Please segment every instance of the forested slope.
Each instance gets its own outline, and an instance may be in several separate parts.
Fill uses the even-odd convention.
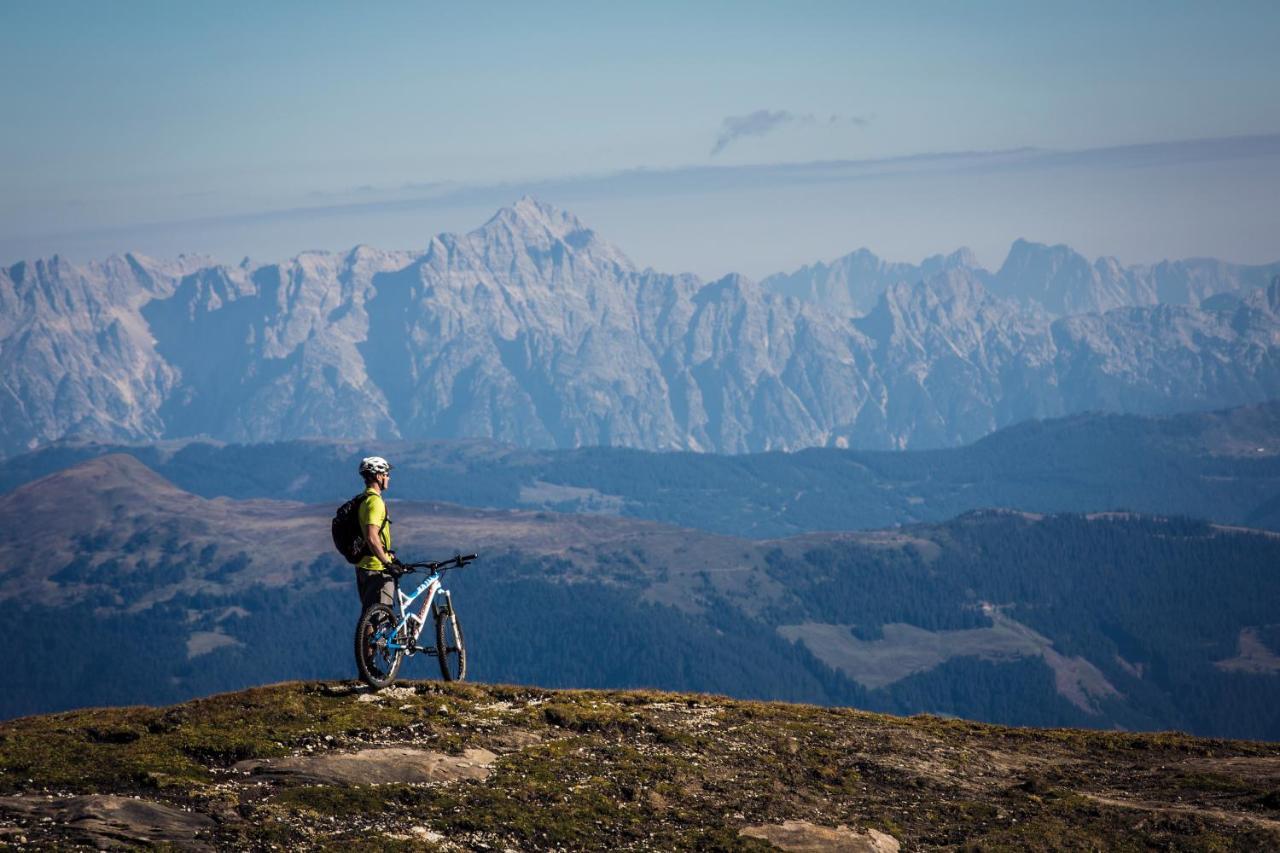
[[[760,542],[630,519],[399,502],[392,505],[397,547],[408,558],[478,550],[482,561],[447,579],[464,621],[475,679],[557,686],[655,686],[906,712],[929,711],[1017,724],[1186,729],[1198,734],[1280,738],[1280,662],[1274,603],[1280,599],[1280,536],[1187,520],[1124,515],[971,513],[945,523],[866,533],[817,534]],[[83,705],[166,701],[283,678],[341,677],[352,671],[350,638],[358,606],[350,569],[333,554],[326,530],[332,507],[278,501],[206,499],[178,490],[129,457],[108,455],[0,496],[0,643],[32,653],[17,655],[1,676],[4,715]],[[46,518],[51,548],[32,561],[23,519]]]
[[[565,451],[529,451],[485,442],[377,443],[302,441],[260,445],[226,445],[200,442],[131,446],[60,444],[0,462],[0,490],[6,490],[90,458],[112,452],[129,453],[184,490],[207,497],[282,498],[335,505],[359,487],[353,472],[360,457],[374,452],[391,458],[398,470],[391,498],[445,501],[475,506],[609,514],[662,521],[732,535],[762,539],[813,530],[871,529],[901,524],[941,521],[973,509],[1001,507],[1037,512],[1086,512],[1122,508],[1146,513],[1183,515],[1280,530],[1280,402],[1261,405],[1156,418],[1098,413],[1018,424],[962,448],[931,451],[870,452],[827,449],[726,456],[600,448]]]

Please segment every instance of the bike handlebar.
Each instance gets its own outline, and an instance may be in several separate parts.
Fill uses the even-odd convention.
[[[442,561],[430,561],[415,563],[399,563],[399,574],[405,574],[418,569],[426,569],[434,572],[454,568],[462,568],[478,558],[475,553],[466,555],[459,554]]]

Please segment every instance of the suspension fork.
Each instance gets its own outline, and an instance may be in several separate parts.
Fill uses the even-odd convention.
[[[452,608],[451,595],[450,591],[446,590],[442,590],[445,601],[445,605],[444,609],[447,613],[455,640],[458,635],[458,627],[455,613]],[[437,611],[436,618],[439,618],[441,612]],[[441,648],[440,653],[443,654],[445,650]]]
[[[434,592],[431,596],[424,595],[422,604],[417,615],[417,620],[418,624],[413,638],[416,643],[425,625],[428,614],[431,608],[436,594]]]

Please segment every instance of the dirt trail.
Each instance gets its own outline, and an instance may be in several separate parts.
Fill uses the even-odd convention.
[[[1085,797],[1100,804],[1127,809],[1132,809],[1156,813],[1190,815],[1235,825],[1250,825],[1280,833],[1280,820],[1201,806],[1190,806],[1133,800],[1088,793],[1083,793]]]

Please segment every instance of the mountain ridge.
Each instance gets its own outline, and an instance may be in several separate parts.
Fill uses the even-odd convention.
[[[1091,261],[1068,245],[1041,243],[1017,237],[997,270],[984,269],[968,249],[962,248],[947,255],[931,255],[918,264],[884,261],[864,247],[834,260],[808,265],[789,273],[775,273],[761,280],[766,288],[813,302],[844,316],[863,316],[874,307],[876,298],[886,287],[904,282],[911,284],[954,269],[968,272],[996,295],[1044,310],[1053,317],[1092,312],[1102,313],[1115,308],[1163,303],[1196,305],[1223,293],[1242,293],[1266,287],[1280,272],[1280,261],[1262,264],[1240,264],[1202,257],[1164,260],[1156,263],[1124,265],[1115,257],[1103,256]]]
[[[858,451],[824,448],[723,457],[610,448],[538,451],[483,440],[415,442],[303,440],[265,445],[229,445],[199,440],[133,446],[63,443],[0,462],[0,493],[106,452],[130,453],[183,489],[207,497],[272,497],[305,502],[331,501],[353,489],[351,472],[360,458],[373,453],[390,457],[401,471],[394,498],[453,502],[480,507],[598,513],[661,521],[753,539],[774,538],[810,530],[872,529],[919,522],[938,522],[975,508],[999,506],[1044,513],[1125,508],[1149,514],[1199,517],[1223,523],[1280,529],[1280,402],[1219,411],[1154,417],[1092,413],[1018,423],[959,448],[927,451]]]
[[[7,455],[69,435],[129,441],[203,435],[238,442],[317,436],[394,438],[487,437],[531,447],[623,446],[727,452],[826,446],[873,448],[934,447],[965,443],[1015,421],[1091,409],[1160,412],[1255,402],[1280,395],[1280,341],[1276,332],[1280,277],[1265,290],[1237,288],[1240,276],[1214,279],[1235,301],[1208,307],[1149,305],[1058,317],[1035,302],[1022,304],[993,290],[996,280],[960,255],[938,262],[949,268],[922,280],[885,283],[868,315],[854,318],[731,274],[713,282],[635,269],[628,258],[570,214],[526,198],[467,235],[439,235],[421,252],[305,253],[283,264],[202,267],[195,258],[164,264],[134,256],[80,269],[60,260],[0,269],[0,353],[6,365],[0,396],[0,453]]]

